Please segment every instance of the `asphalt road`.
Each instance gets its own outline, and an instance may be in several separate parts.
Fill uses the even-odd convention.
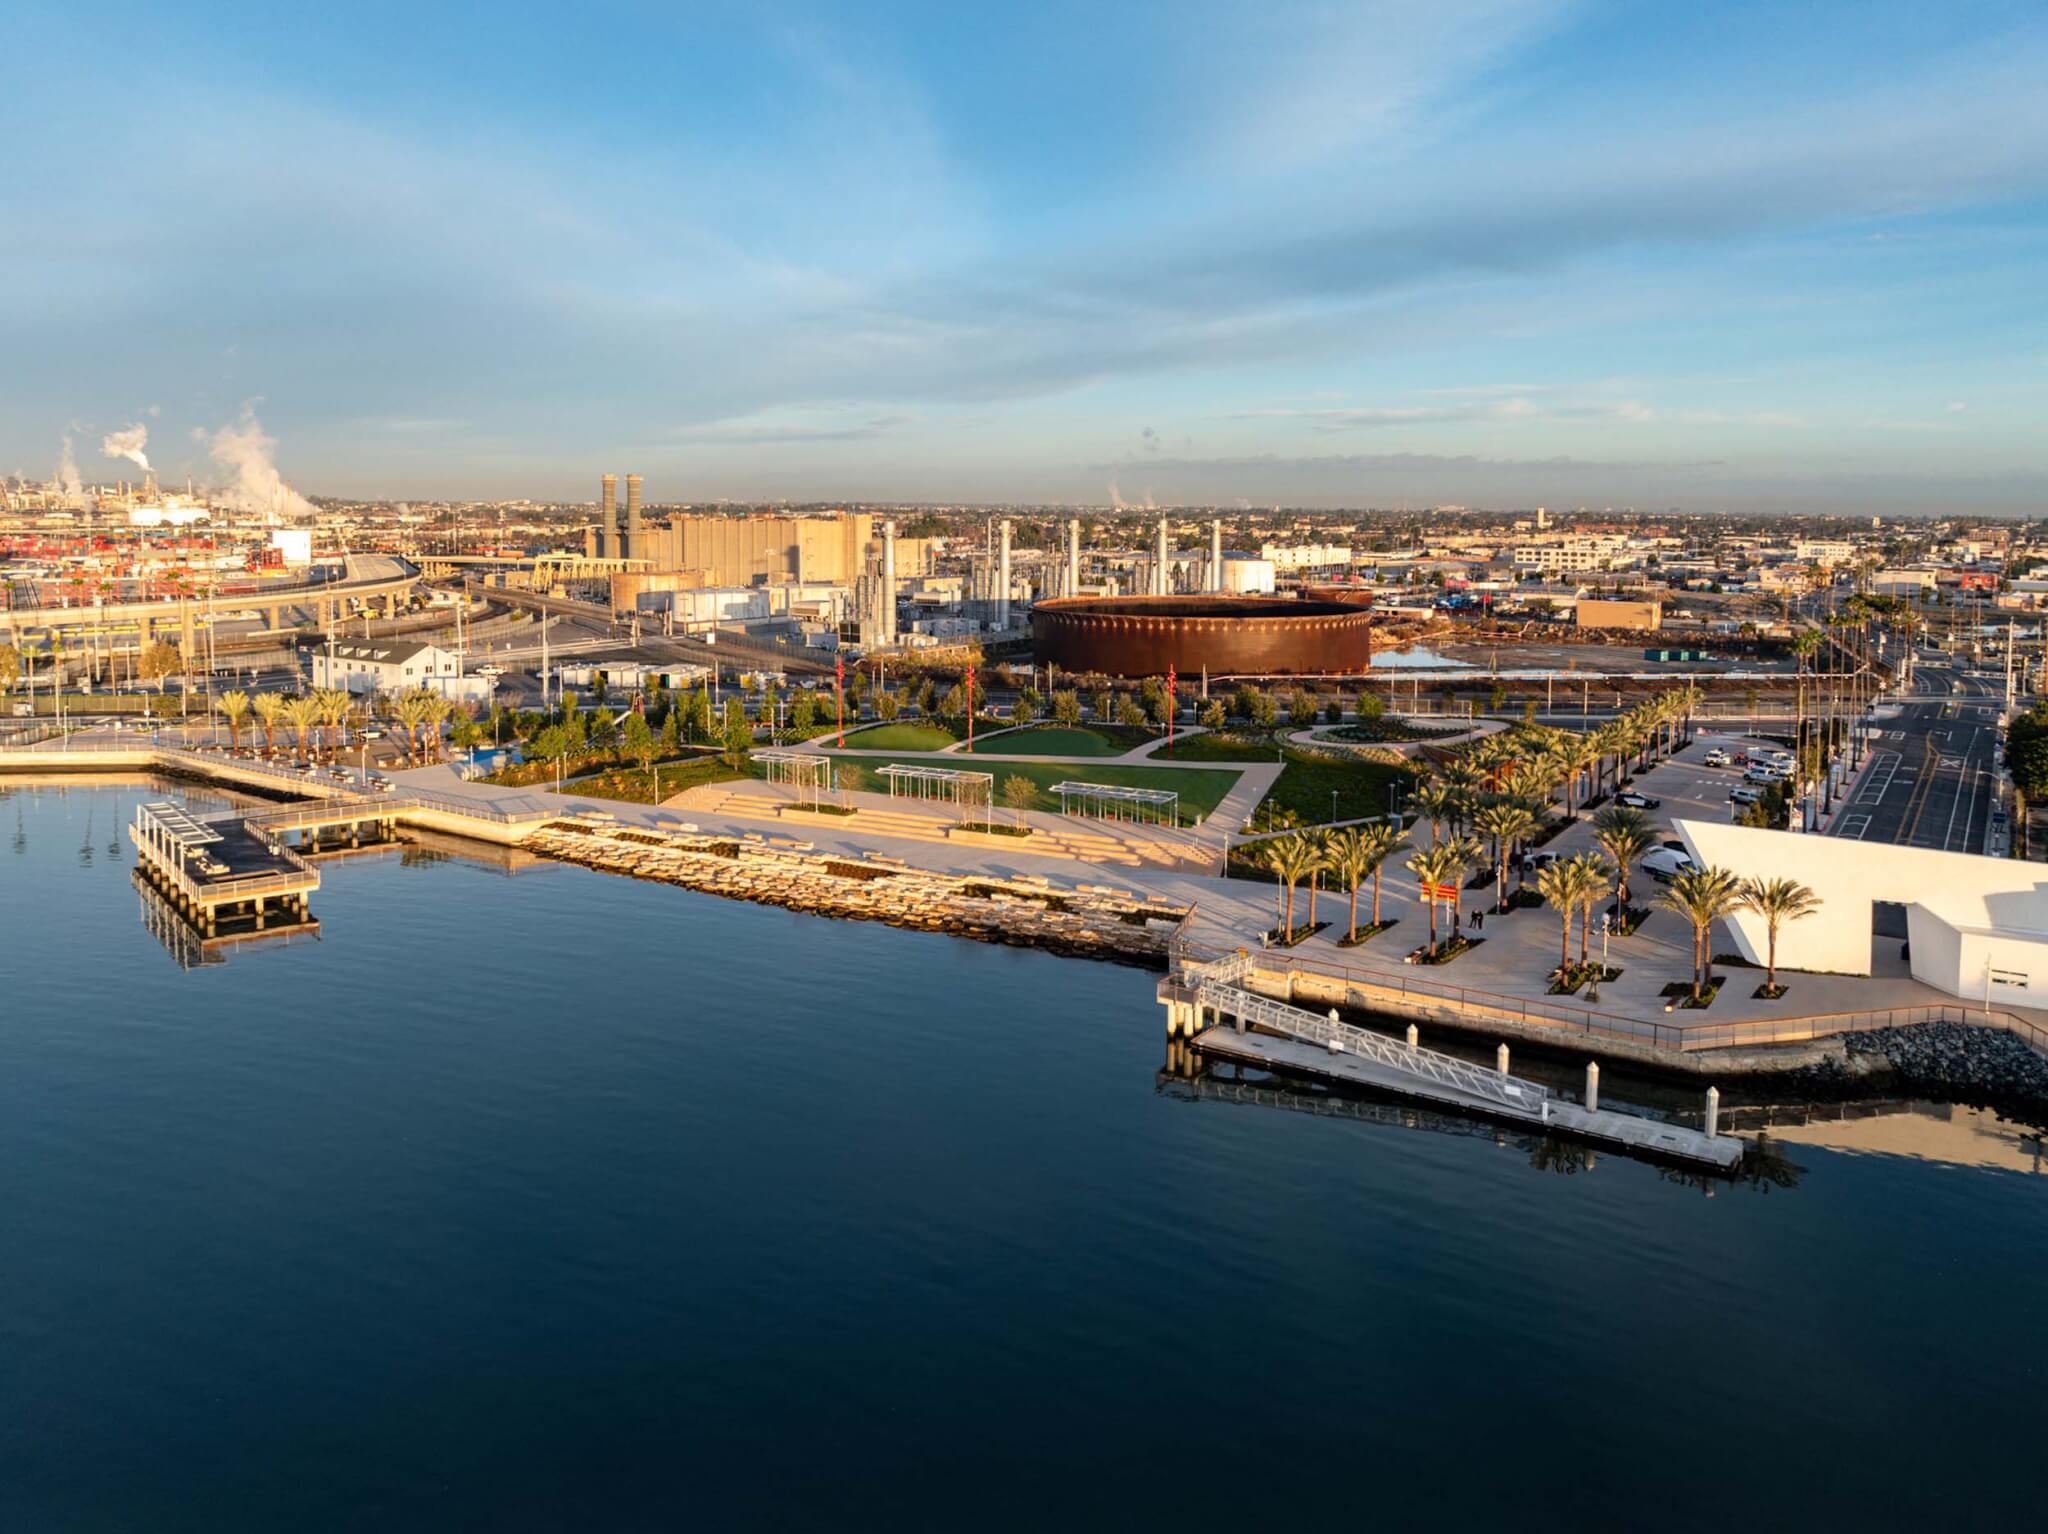
[[[1974,675],[1956,668],[1923,661],[1917,669],[1914,692],[1948,695],[1944,698],[1898,704],[1896,717],[1880,718],[1869,771],[1830,829],[1833,835],[1948,851],[1981,852],[1995,795],[1992,762],[2004,689],[2002,677]]]

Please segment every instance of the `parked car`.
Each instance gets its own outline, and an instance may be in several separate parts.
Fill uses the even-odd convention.
[[[1525,851],[1521,856],[1519,866],[1532,873],[1559,860],[1562,855],[1556,851],[1544,850]]]
[[[1730,759],[1727,752],[1718,747],[1707,752],[1704,758],[1705,765],[1717,767],[1724,767],[1730,765]]]
[[[1661,844],[1662,848],[1686,854],[1687,850],[1684,841],[1676,839],[1666,839]]]
[[[1615,795],[1614,803],[1645,810],[1654,810],[1661,807],[1661,800],[1649,796],[1635,790],[1626,790]]]
[[[1782,782],[1786,775],[1781,769],[1768,764],[1756,763],[1747,768],[1743,774],[1744,782],[1766,785]]]
[[[1694,871],[1698,866],[1687,852],[1660,847],[1644,855],[1639,864],[1642,869],[1660,882],[1668,882],[1679,873]]]
[[[1730,793],[1729,798],[1732,803],[1747,806],[1757,804],[1761,799],[1761,791],[1753,787],[1737,786]]]

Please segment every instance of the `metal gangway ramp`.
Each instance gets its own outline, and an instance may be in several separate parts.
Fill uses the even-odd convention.
[[[1717,1133],[1711,1108],[1703,1130],[1637,1114],[1581,1105],[1538,1083],[1506,1072],[1506,1046],[1502,1044],[1502,1068],[1493,1069],[1342,1021],[1334,1011],[1322,1014],[1251,991],[1248,983],[1257,964],[1245,950],[1210,963],[1184,965],[1180,995],[1195,1009],[1190,1037],[1193,1048],[1258,1068],[1297,1072],[1579,1138],[1631,1152],[1730,1171],[1742,1160],[1743,1142]],[[1171,980],[1161,987],[1164,1000]]]

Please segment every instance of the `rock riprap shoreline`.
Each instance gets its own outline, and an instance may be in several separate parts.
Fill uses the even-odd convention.
[[[1189,909],[1100,886],[1060,887],[1039,876],[1003,877],[945,874],[910,867],[890,859],[823,854],[793,843],[748,836],[695,833],[566,817],[543,825],[522,840],[523,848],[593,869],[674,884],[697,891],[796,910],[1047,950],[1060,953],[1164,968],[1171,938]]]

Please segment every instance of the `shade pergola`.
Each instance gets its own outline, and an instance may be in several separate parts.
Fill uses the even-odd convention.
[[[963,820],[971,807],[980,806],[985,819],[991,808],[993,796],[993,774],[923,765],[889,764],[879,769],[879,774],[888,782],[892,798],[906,793],[920,799],[935,799],[955,805],[961,810]]]
[[[807,790],[813,805],[835,786],[831,759],[816,753],[775,750],[753,752],[754,760],[763,765],[765,782],[796,788],[800,802]]]
[[[1148,820],[1163,823],[1178,824],[1178,792],[1173,791],[1071,781],[1055,784],[1052,791],[1060,796],[1062,814],[1095,815],[1102,818]]]

